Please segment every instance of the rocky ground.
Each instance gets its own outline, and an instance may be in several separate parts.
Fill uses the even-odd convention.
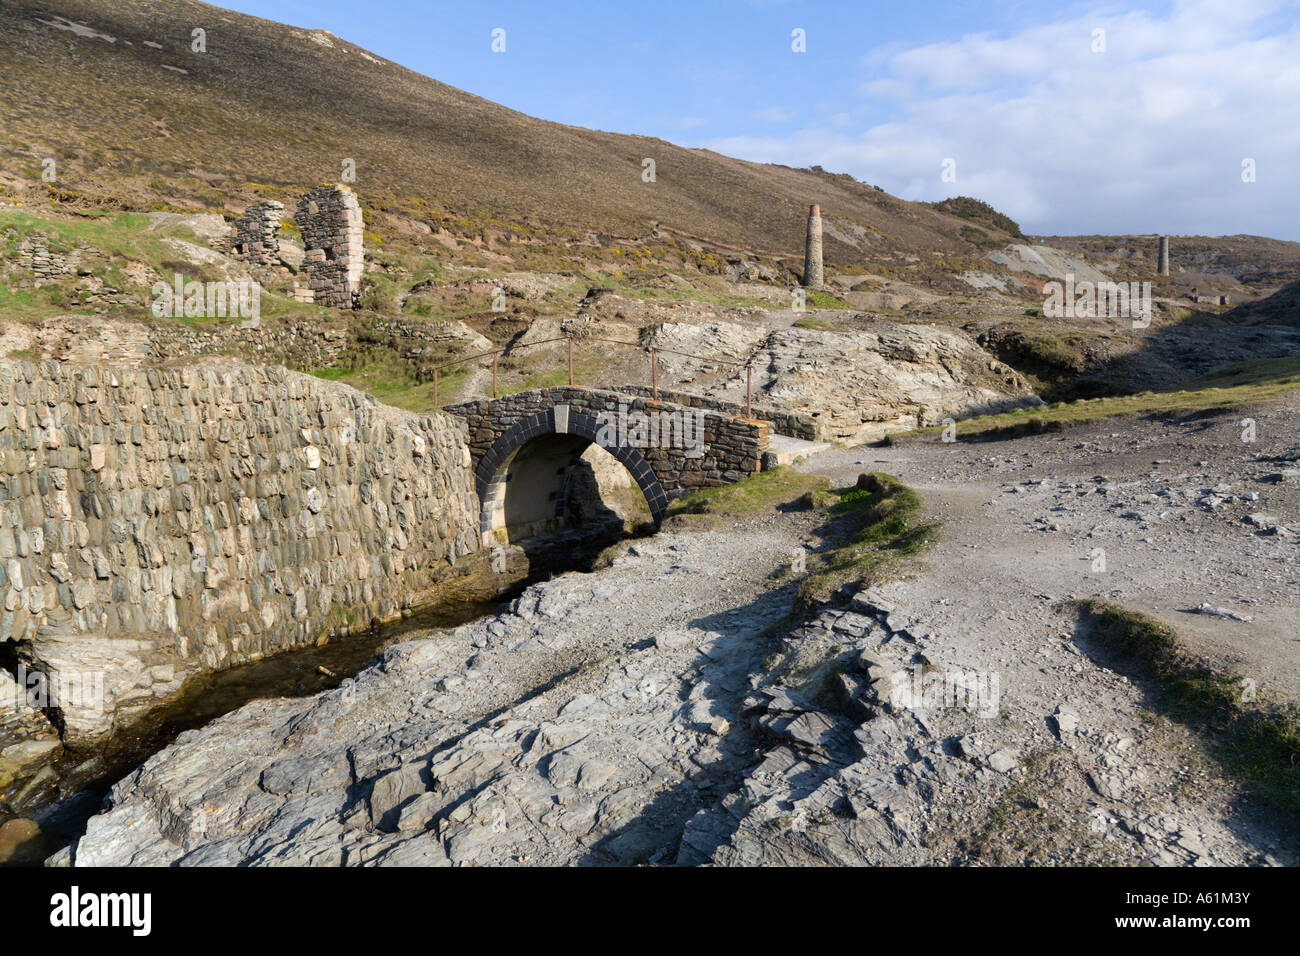
[[[793,549],[816,544],[808,515],[753,518],[725,530],[666,532],[634,542],[604,570],[536,584],[499,615],[396,645],[352,683],[312,699],[258,701],[183,737],[114,788],[108,808],[54,864],[590,864],[925,863],[1240,865],[1297,862],[1296,834],[1242,793],[1189,730],[1151,714],[1149,698],[1090,642],[1065,600],[1097,594],[1174,622],[1192,645],[1276,695],[1295,698],[1296,542],[1284,529],[1296,521],[1295,406],[1284,404],[1255,412],[1257,442],[1232,444],[1237,419],[1119,423],[989,445],[916,440],[890,447],[829,450],[803,465],[845,482],[866,468],[893,471],[921,490],[944,532],[914,574],[796,623],[788,619]],[[1203,603],[1250,620],[1187,612]]]
[[[656,330],[653,341],[659,347],[695,353],[739,355],[753,364],[752,387],[759,403],[806,416],[816,423],[819,439],[854,444],[876,440],[888,433],[940,422],[947,416],[961,417],[1000,412],[1040,402],[1020,375],[979,348],[965,332],[924,325],[873,321],[871,316],[854,314],[870,328],[848,332],[811,328],[779,328],[779,321],[754,327],[716,321],[698,324],[666,323]],[[661,362],[672,385],[743,405],[748,381],[744,369],[733,369],[724,381],[709,385],[685,377],[693,361],[668,354]]]
[[[570,574],[529,589],[501,615],[401,644],[343,688],[311,700],[257,702],[180,739],[116,789],[113,811],[93,821],[73,853],[77,863],[369,863],[674,861],[683,821],[736,785],[753,745],[751,730],[729,726],[768,647],[760,633],[784,616],[789,596],[764,581],[799,540],[774,522],[751,528],[743,537],[721,532],[641,540],[598,575]]]
[[[953,642],[960,631],[989,653],[1022,653],[1038,627],[1067,629],[1071,616],[1052,609],[1073,598],[1103,597],[1173,624],[1191,651],[1285,699],[1300,699],[1300,399],[1294,397],[1265,406],[1222,413],[1114,419],[1058,433],[990,442],[942,442],[940,434],[905,440],[891,447],[830,451],[805,466],[845,484],[864,468],[892,472],[920,491],[944,526],[945,546],[924,575],[895,586],[898,600],[924,606]]]

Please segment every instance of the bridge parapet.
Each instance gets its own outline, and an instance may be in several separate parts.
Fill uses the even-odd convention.
[[[662,387],[655,388],[641,385],[620,385],[614,390],[622,394],[651,397],[657,392],[660,401],[684,406],[705,408],[729,416],[769,422],[772,433],[812,442],[821,441],[816,421],[807,416],[753,404],[747,408],[745,404]]]
[[[745,419],[706,408],[694,408],[613,390],[562,386],[518,393],[514,395],[447,406],[443,410],[465,420],[468,430],[468,443],[483,497],[493,477],[484,474],[480,466],[495,446],[493,470],[515,449],[498,448],[498,443],[514,425],[558,408],[568,408],[567,414],[584,415],[605,425],[596,442],[622,460],[627,449],[637,449],[670,500],[697,488],[729,484],[760,470],[770,439],[771,425],[766,421]],[[522,441],[531,441],[536,435],[519,436]]]

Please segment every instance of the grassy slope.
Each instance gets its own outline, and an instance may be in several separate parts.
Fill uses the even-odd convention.
[[[1280,397],[1300,390],[1300,357],[1264,359],[1231,364],[1189,382],[1180,389],[1058,403],[999,414],[973,417],[957,424],[957,436],[965,439],[1057,429],[1119,415],[1224,409]],[[940,431],[941,426],[918,431],[929,435]]]
[[[860,224],[873,232],[872,255],[903,253],[977,254],[980,248],[960,235],[964,220],[844,178],[734,159],[657,140],[562,126],[525,116],[369,55],[345,41],[327,36],[329,47],[290,27],[185,0],[15,0],[0,7],[0,109],[0,157],[6,170],[34,183],[45,155],[59,160],[58,191],[148,208],[149,204],[235,210],[262,194],[291,203],[307,185],[338,177],[342,157],[355,159],[369,226],[380,231],[399,220],[468,235],[495,228],[527,242],[545,234],[578,237],[596,225],[604,233],[646,236],[653,223],[735,246],[800,255],[807,204],[819,201],[830,218]],[[118,42],[81,38],[36,22],[53,15],[88,24]],[[862,253],[827,236],[827,256],[832,263],[862,258]],[[193,24],[206,24],[208,53],[192,54],[187,41]],[[641,183],[641,159],[656,158],[657,183]]]
[[[0,207],[0,275],[6,260],[16,263],[20,241],[31,233],[44,235],[52,252],[62,254],[78,251],[79,267],[111,287],[136,293],[140,307],[119,310],[115,317],[148,318],[148,290],[131,284],[123,271],[131,264],[142,264],[170,281],[177,272],[197,281],[221,280],[221,274],[207,266],[181,261],[181,254],[166,245],[163,240],[170,237],[203,246],[204,242],[184,225],[170,224],[151,229],[148,214],[83,209],[77,215]],[[0,321],[36,321],[58,314],[92,314],[80,304],[77,293],[84,277],[75,274],[45,279],[39,289],[0,282]],[[292,301],[281,294],[262,297],[261,313],[264,320],[285,316],[309,316],[338,320],[339,313]],[[14,275],[24,284],[32,284],[33,275],[20,269]],[[192,323],[228,320],[184,318],[177,321]]]

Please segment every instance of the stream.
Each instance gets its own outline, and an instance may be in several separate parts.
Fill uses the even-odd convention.
[[[48,855],[79,836],[113,785],[188,730],[197,728],[256,699],[274,697],[306,697],[334,688],[366,667],[385,647],[415,632],[454,627],[495,612],[502,602],[521,590],[527,582],[491,601],[453,601],[420,611],[399,621],[333,639],[323,646],[308,646],[191,680],[177,701],[150,713],[147,717],[114,736],[107,746],[85,751],[67,747],[52,768],[57,778],[43,799],[16,814],[0,808],[0,823],[21,818],[35,821],[41,828],[42,840],[0,865],[29,863]]]
[[[40,831],[13,848],[0,839],[0,866],[36,865],[83,834],[87,820],[98,812],[111,787],[188,730],[195,729],[258,698],[310,696],[334,688],[364,669],[385,647],[418,632],[452,628],[492,613],[530,585],[567,570],[588,570],[601,550],[625,535],[621,533],[596,534],[579,541],[558,538],[529,552],[529,574],[490,600],[451,600],[416,611],[403,619],[331,640],[321,646],[308,646],[192,679],[176,700],[149,713],[145,718],[116,734],[108,744],[90,750],[67,747],[49,769],[54,775],[44,784],[39,798],[26,800],[16,813],[5,803],[24,786],[21,780],[0,795],[0,827],[17,820],[21,826],[39,825]]]

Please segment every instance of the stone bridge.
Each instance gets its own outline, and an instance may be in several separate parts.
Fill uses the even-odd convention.
[[[700,487],[724,485],[761,470],[770,438],[769,422],[738,417],[724,411],[655,400],[642,393],[564,386],[522,392],[511,396],[444,407],[444,411],[466,420],[477,491],[482,506],[480,533],[485,546],[528,535],[534,528],[564,524],[565,484],[572,467],[593,443],[621,462],[644,495],[655,523],[661,522],[672,499]]]

